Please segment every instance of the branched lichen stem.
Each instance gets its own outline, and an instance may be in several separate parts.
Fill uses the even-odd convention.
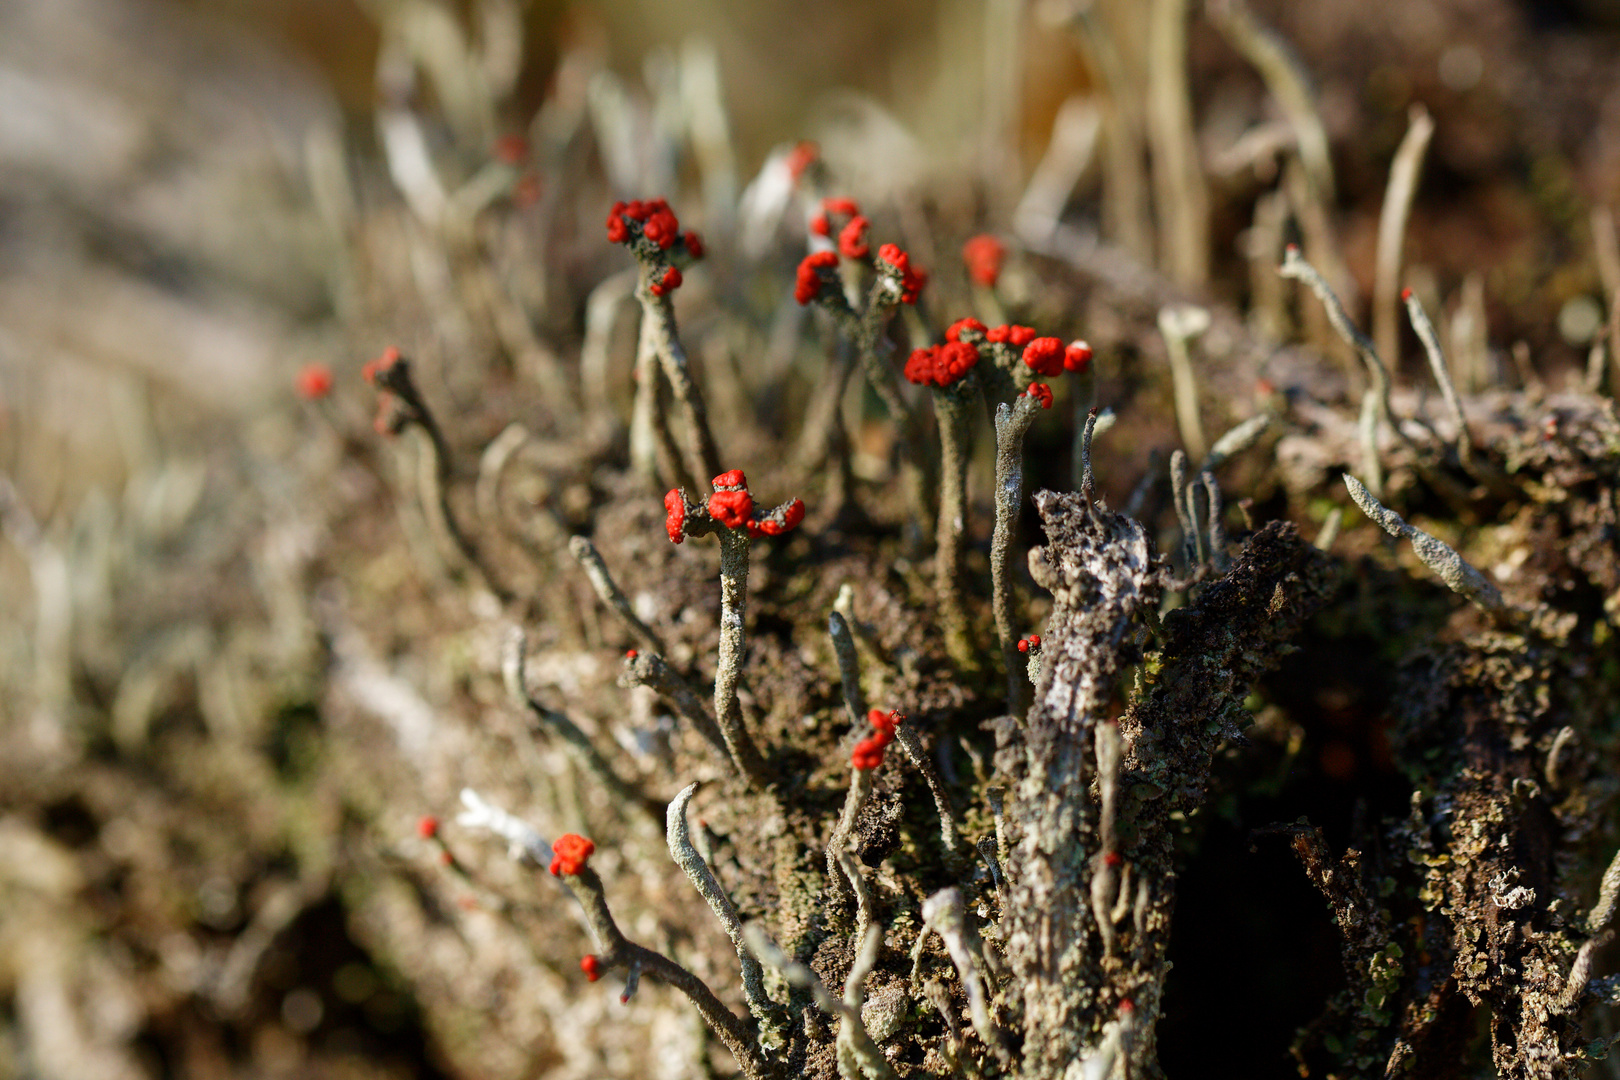
[[[567,715],[544,705],[529,693],[526,684],[526,638],[521,628],[514,627],[507,638],[502,667],[507,694],[515,705],[528,709],[545,728],[560,737],[584,767],[598,779],[615,797],[652,815],[656,820],[662,817],[664,808],[662,804],[650,798],[635,785],[619,776],[586,735]]]
[[[723,734],[695,691],[667,662],[660,653],[639,652],[625,661],[623,685],[650,687],[675,709],[707,741],[729,765],[736,767]]]
[[[660,654],[668,651],[661,637],[636,615],[629,600],[615,582],[604,561],[592,541],[577,534],[569,540],[569,552],[580,565],[601,602],[617,614],[631,632],[644,643]]]
[[[718,452],[709,428],[706,409],[701,391],[691,373],[689,362],[679,339],[671,295],[657,296],[651,290],[653,271],[644,262],[641,267],[636,291],[664,374],[685,412],[687,466],[697,476],[713,476],[721,471]]]
[[[1383,506],[1355,477],[1344,473],[1344,481],[1353,499],[1365,514],[1392,536],[1409,539],[1419,559],[1435,573],[1450,588],[1483,610],[1498,615],[1505,615],[1509,609],[1499,590],[1479,571],[1448,545],[1427,533],[1407,523],[1399,515]]]
[[[620,967],[661,981],[685,994],[737,1061],[748,1080],[774,1080],[779,1074],[765,1055],[747,1022],[730,1011],[700,978],[666,956],[628,940],[617,926],[608,907],[602,882],[593,869],[587,865],[561,877],[579,902],[599,951],[597,958],[601,969]]]
[[[745,999],[750,1011],[762,1028],[780,1027],[779,1011],[766,995],[762,967],[744,941],[742,924],[735,907],[692,842],[686,815],[687,808],[699,784],[693,783],[684,788],[668,806],[666,818],[666,841],[672,857],[713,911],[738,954]]]

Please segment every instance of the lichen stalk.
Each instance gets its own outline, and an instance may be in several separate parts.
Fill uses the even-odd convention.
[[[754,786],[761,788],[769,786],[771,778],[764,761],[746,728],[737,692],[746,649],[745,617],[751,540],[745,530],[719,528],[720,547],[721,616],[714,695],[714,715],[733,760]]]
[[[599,965],[602,970],[621,967],[658,980],[679,990],[692,1002],[711,1030],[721,1039],[738,1063],[748,1080],[775,1080],[780,1075],[765,1055],[746,1022],[728,1009],[701,979],[668,957],[629,940],[617,926],[606,901],[604,886],[592,867],[582,866],[578,872],[560,875],[580,904],[587,924],[597,944]]]
[[[969,383],[934,390],[933,395],[942,451],[939,509],[936,532],[935,586],[939,600],[947,650],[955,663],[962,667],[975,666],[975,651],[969,636],[969,624],[963,595],[962,570],[967,514],[967,468],[970,455],[970,401],[977,393],[976,385]]]
[[[645,262],[640,267],[636,294],[642,305],[649,332],[664,375],[684,410],[687,466],[694,476],[713,476],[721,471],[718,452],[710,430],[702,392],[692,375],[687,357],[679,338],[671,294],[655,295],[652,290],[654,270]]]
[[[1012,551],[1016,538],[1017,519],[1025,494],[1022,464],[1022,440],[1042,407],[1033,396],[1020,396],[1011,404],[1003,403],[997,406],[995,422],[997,445],[996,457],[995,516],[991,550],[992,608],[1008,684],[1008,712],[1020,717],[1029,709],[1031,690],[1020,664],[1017,646],[1018,635],[1012,609]]]
[[[660,653],[639,652],[625,659],[623,684],[630,686],[648,686],[673,707],[718,753],[728,766],[737,767],[721,730],[693,688],[668,663]]]
[[[526,638],[521,628],[513,627],[506,641],[502,664],[503,678],[508,696],[514,704],[529,711],[545,729],[560,737],[582,766],[593,775],[617,798],[628,805],[635,806],[658,819],[662,817],[663,805],[647,796],[637,785],[620,777],[587,736],[569,716],[546,706],[529,693],[526,683]]]
[[[666,840],[671,856],[709,905],[738,954],[745,1000],[751,1013],[763,1029],[780,1026],[779,1011],[766,995],[762,966],[744,941],[742,924],[735,907],[692,842],[686,811],[699,784],[693,783],[682,790],[668,806],[666,818]]]
[[[668,651],[661,637],[636,615],[628,598],[617,585],[595,545],[587,537],[576,535],[569,540],[569,552],[580,565],[601,602],[618,615],[628,629],[644,643],[660,654]]]

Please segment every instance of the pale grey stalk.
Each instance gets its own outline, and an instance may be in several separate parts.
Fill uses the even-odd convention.
[[[1201,420],[1196,376],[1190,358],[1189,345],[1210,326],[1210,317],[1206,309],[1184,305],[1161,307],[1158,316],[1158,327],[1164,339],[1171,371],[1177,420],[1182,441],[1191,459],[1200,460],[1205,456],[1208,446]]]
[[[1378,419],[1378,396],[1376,391],[1370,388],[1363,394],[1361,410],[1358,421],[1358,433],[1362,451],[1364,471],[1368,478],[1368,486],[1378,497],[1382,497],[1384,475],[1382,462],[1377,443]]]
[[[636,615],[628,598],[617,585],[592,541],[582,535],[576,535],[569,540],[569,551],[584,571],[600,601],[616,613],[636,637],[660,654],[668,652],[662,638]]]
[[[499,583],[479,549],[459,521],[449,500],[448,490],[451,478],[450,450],[441,429],[414,381],[409,360],[402,357],[376,372],[375,385],[397,397],[405,425],[419,432],[418,481],[422,509],[441,547],[454,551],[471,567],[489,589],[504,603],[513,599],[512,594]]]
[[[612,390],[609,377],[610,355],[614,329],[635,288],[637,273],[636,269],[628,269],[609,276],[592,289],[586,303],[584,339],[581,346],[579,363],[580,379],[586,406],[592,413],[611,414]]]
[[[846,1071],[846,1064],[854,1064],[871,1080],[896,1080],[895,1074],[865,1028],[858,1006],[853,1008],[835,996],[809,967],[791,959],[773,942],[758,923],[750,923],[743,929],[747,945],[764,964],[778,971],[790,985],[809,991],[817,1006],[827,1015],[842,1020],[839,1036],[840,1049],[847,1044],[853,1053],[853,1063],[846,1063],[843,1052],[839,1056],[840,1075],[846,1080],[860,1080],[859,1076]],[[874,926],[862,943],[851,973],[852,978],[863,966],[869,971],[881,941],[881,931]]]
[[[975,667],[975,654],[969,635],[969,624],[962,591],[962,567],[967,511],[967,468],[971,452],[970,433],[970,399],[979,397],[976,383],[934,389],[933,396],[942,451],[939,510],[936,531],[935,588],[939,601],[947,651],[959,667]]]
[[[1098,770],[1097,774],[1101,807],[1099,822],[1100,847],[1093,857],[1090,885],[1092,910],[1103,942],[1105,956],[1114,956],[1116,943],[1115,923],[1113,914],[1121,888],[1120,877],[1116,869],[1120,857],[1116,828],[1118,777],[1122,752],[1122,744],[1116,723],[1100,723],[1095,726],[1094,739]]]
[[[733,758],[723,733],[694,690],[667,662],[661,654],[642,652],[626,660],[623,684],[631,686],[648,686],[661,696],[717,750],[722,759],[740,771]]]
[[[961,979],[969,1001],[971,1020],[981,1039],[1005,1064],[1009,1056],[1002,1034],[991,1016],[976,933],[966,919],[961,892],[955,886],[937,892],[924,901],[922,913],[927,925],[940,935]]]
[[[1335,182],[1326,130],[1316,106],[1308,77],[1292,48],[1275,31],[1259,22],[1242,0],[1208,0],[1205,11],[1234,48],[1255,68],[1294,129],[1299,156],[1315,200],[1322,206],[1331,206],[1335,199]]]
[[[560,737],[585,769],[595,776],[616,798],[660,818],[663,813],[663,805],[647,796],[634,784],[621,778],[585,734],[566,714],[546,707],[529,693],[526,683],[526,638],[521,628],[513,627],[509,632],[505,646],[502,668],[507,693],[514,704],[528,709],[545,728]]]
[[[851,725],[857,730],[865,723],[867,711],[866,703],[859,681],[859,662],[849,623],[843,614],[835,609],[829,616],[829,634],[832,640],[839,669],[842,689],[847,712]]]
[[[1355,349],[1367,368],[1376,398],[1379,420],[1390,424],[1400,441],[1409,442],[1399,426],[1394,423],[1389,403],[1390,383],[1389,373],[1373,342],[1353,324],[1337,296],[1319,272],[1292,246],[1286,250],[1283,264],[1279,272],[1284,277],[1304,282],[1317,297],[1336,332]]]
[[[1201,474],[1202,485],[1207,497],[1207,529],[1209,562],[1215,571],[1225,571],[1229,561],[1226,552],[1226,535],[1224,527],[1224,509],[1221,491],[1213,473],[1205,469]]]
[[[1255,445],[1272,423],[1271,414],[1261,413],[1234,426],[1218,439],[1198,466],[1198,472],[1212,471],[1221,466],[1225,461]]]
[[[954,865],[960,861],[959,845],[960,841],[949,799],[941,776],[916,732],[903,721],[896,726],[896,739],[913,765],[922,775],[930,791],[940,820],[941,840],[947,863]]]
[[[843,1019],[837,1038],[836,1048],[841,1072],[851,1080],[858,1080],[857,1070],[871,1080],[899,1080],[864,1026],[861,1010],[865,1000],[864,983],[876,964],[883,940],[883,932],[873,921],[873,900],[864,876],[850,853],[846,850],[839,854],[840,866],[855,888],[858,906],[856,937],[860,947],[845,981]]]
[[[1595,935],[1607,927],[1620,903],[1620,850],[1614,857],[1602,876],[1598,901],[1589,914],[1587,921],[1587,933]]]
[[[667,957],[628,940],[616,925],[607,904],[601,880],[592,868],[584,865],[577,874],[563,874],[562,879],[578,900],[599,950],[598,961],[602,969],[623,966],[659,980],[679,990],[691,1000],[710,1027],[732,1053],[748,1080],[775,1080],[780,1074],[766,1056],[746,1021],[729,1010],[697,976]]]
[[[535,866],[546,867],[552,859],[551,846],[529,825],[500,807],[487,801],[473,788],[463,788],[460,793],[460,799],[465,809],[457,815],[457,824],[467,828],[487,829],[508,842],[508,856],[515,860],[529,859]]]
[[[1566,725],[1560,729],[1549,749],[1544,769],[1544,775],[1549,787],[1555,791],[1563,789],[1565,779],[1560,773],[1560,764],[1563,753],[1573,742],[1576,734],[1574,728]]]
[[[1008,685],[1008,712],[1021,717],[1028,709],[1032,699],[1031,689],[1019,667],[1016,643],[1018,639],[1012,611],[1012,550],[1016,537],[1017,518],[1024,499],[1022,448],[1024,437],[1042,407],[1032,395],[1017,397],[1012,404],[1002,403],[997,406],[995,424],[997,445],[995,479],[995,517],[991,553],[993,615],[1000,643]]]
[[[1373,336],[1379,351],[1392,367],[1399,369],[1399,333],[1396,315],[1403,240],[1420,170],[1435,125],[1422,104],[1414,104],[1409,111],[1409,127],[1393,158],[1377,233],[1373,298]]]
[[[694,478],[689,475],[674,445],[663,409],[662,393],[663,379],[658,363],[652,320],[643,311],[638,332],[638,343],[634,369],[634,391],[629,439],[632,469],[652,487],[659,486],[659,459],[661,450],[671,467],[671,475],[663,478],[675,487],[696,487]]]
[[[1182,535],[1182,550],[1188,573],[1193,570],[1197,561],[1196,539],[1197,529],[1189,495],[1190,487],[1188,480],[1188,457],[1182,450],[1178,449],[1172,453],[1170,464],[1171,485],[1174,505]]]
[[[486,527],[499,529],[501,524],[499,497],[500,483],[507,465],[515,453],[530,440],[531,435],[521,423],[514,422],[508,425],[486,448],[480,458],[479,472],[475,490],[475,502],[479,517]]]
[[[1284,287],[1275,270],[1285,250],[1285,231],[1289,213],[1287,196],[1279,191],[1270,191],[1256,199],[1244,254],[1248,262],[1251,299],[1249,321],[1251,331],[1262,341],[1274,344],[1285,339],[1290,325]]]
[[[699,784],[693,783],[684,788],[668,806],[666,817],[666,841],[672,857],[713,911],[738,954],[745,999],[750,1011],[762,1028],[780,1025],[780,1016],[765,992],[762,967],[744,941],[742,924],[735,907],[692,842],[686,815],[687,808]]]
[[[1325,552],[1330,550],[1340,530],[1343,517],[1343,509],[1335,506],[1328,514],[1321,529],[1316,538],[1314,544],[1320,550]]]
[[[641,301],[645,318],[650,324],[650,332],[664,375],[684,409],[687,466],[696,478],[713,477],[721,472],[718,453],[709,426],[702,393],[691,373],[689,362],[679,339],[670,295],[656,296],[651,292],[651,269],[644,263],[638,273],[637,297]]]
[[[1099,429],[1099,418],[1097,409],[1094,404],[1088,411],[1082,426],[1080,445],[1080,491],[1086,499],[1090,500],[1094,497],[1095,485],[1091,452],[1093,440]]]
[[[1442,392],[1457,429],[1456,449],[1460,460],[1466,469],[1472,465],[1473,447],[1461,400],[1453,381],[1435,329],[1416,294],[1408,292],[1404,301],[1411,325],[1423,346],[1433,375]]]
[[[1500,614],[1508,612],[1507,604],[1494,584],[1445,543],[1406,522],[1396,513],[1386,508],[1353,476],[1344,473],[1344,482],[1352,497],[1365,514],[1392,536],[1408,538],[1421,561],[1440,577],[1447,586],[1485,611]]]
[[[1190,516],[1194,524],[1193,542],[1196,569],[1209,566],[1211,557],[1207,532],[1210,509],[1206,490],[1194,479],[1189,479],[1186,498]]]
[[[1595,951],[1608,943],[1614,937],[1613,930],[1604,930],[1582,944],[1573,963],[1563,991],[1557,1001],[1559,1008],[1565,1011],[1571,1011],[1575,1009],[1590,980]]]
[[[851,766],[850,784],[843,809],[830,839],[825,853],[829,886],[836,897],[846,900],[848,894],[843,892],[844,880],[838,855],[845,849],[861,811],[870,797],[873,789],[871,771]]]
[[[771,778],[764,761],[746,728],[737,694],[746,648],[745,623],[747,582],[751,541],[745,529],[717,528],[721,551],[721,615],[714,697],[715,717],[734,762],[755,787],[764,788],[770,786]]]
[[[1105,195],[1102,208],[1105,232],[1144,263],[1151,264],[1154,256],[1153,218],[1150,195],[1151,188],[1145,173],[1146,148],[1145,121],[1142,114],[1146,94],[1131,73],[1122,50],[1098,5],[1090,3],[1073,4],[1073,18],[1083,32],[1079,35],[1107,88],[1108,111],[1105,115]]]
[[[1148,42],[1147,132],[1152,152],[1152,176],[1157,218],[1161,223],[1160,266],[1176,282],[1186,288],[1200,288],[1208,278],[1210,237],[1208,186],[1202,171],[1188,81],[1187,34],[1188,0],[1150,0]]]

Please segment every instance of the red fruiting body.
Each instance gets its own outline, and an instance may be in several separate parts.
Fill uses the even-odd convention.
[[[1103,861],[1108,867],[1115,868],[1122,864],[1123,859],[1120,853],[1116,851],[1105,851]]]
[[[650,290],[654,296],[664,296],[681,285],[683,279],[681,273],[676,267],[671,266],[666,268],[661,278],[655,283],[650,286]]]
[[[809,303],[818,296],[824,283],[823,272],[832,272],[837,268],[838,257],[833,251],[814,252],[806,257],[799,264],[794,295],[797,302],[802,305]]]
[[[417,821],[417,834],[424,839],[434,839],[437,835],[439,827],[439,821],[434,815],[424,815]]]
[[[1030,647],[1034,649],[1039,649],[1041,645],[1041,638],[1037,635],[1031,635],[1029,638]]]
[[[641,223],[642,236],[662,249],[668,249],[680,236],[678,220],[664,199],[656,199],[645,202],[633,201],[628,203],[616,202],[611,209],[607,222],[608,237],[611,242],[620,243],[630,239],[629,220]]]
[[[388,346],[378,358],[367,363],[362,370],[362,374],[367,383],[375,385],[378,375],[388,371],[401,359],[401,351],[396,347]]]
[[[1404,302],[1410,301],[1412,297],[1412,289],[1409,287],[1404,287],[1401,292],[1401,300]]]
[[[1023,362],[1037,373],[1049,377],[1063,373],[1064,345],[1059,339],[1052,337],[1040,337],[1029,342],[1022,355]]]
[[[901,303],[914,304],[920,291],[926,283],[926,274],[920,270],[911,266],[908,255],[897,245],[890,243],[881,246],[878,253],[879,264],[888,266],[900,279]]]
[[[1003,343],[1018,347],[1025,346],[1035,339],[1036,333],[1032,328],[1015,325],[1003,325],[986,330],[986,339],[993,343]]]
[[[994,287],[997,282],[1005,254],[1005,247],[995,237],[988,234],[981,234],[969,239],[963,246],[962,255],[971,279],[986,287]]]
[[[838,241],[838,247],[840,254],[847,258],[854,259],[864,258],[869,254],[870,248],[866,238],[866,232],[870,223],[864,215],[856,215],[841,230]]]
[[[972,344],[957,341],[914,351],[908,359],[903,370],[903,377],[916,385],[931,385],[943,388],[959,381],[977,364],[980,358],[978,351]]]
[[[626,659],[634,660],[638,655],[638,651],[634,649],[628,649],[625,653]]]
[[[783,507],[778,508],[762,518],[749,520],[746,525],[749,533],[752,537],[784,535],[801,523],[805,515],[805,507],[801,499],[795,498]]]
[[[707,506],[710,515],[727,527],[734,529],[742,527],[748,522],[754,508],[754,504],[751,494],[745,490],[716,491],[709,499]]]
[[[623,243],[628,239],[629,233],[623,215],[627,205],[621,202],[616,202],[611,209],[606,224],[608,237],[611,243]]]
[[[1118,1011],[1122,1014],[1129,1014],[1134,1012],[1135,1008],[1134,1004],[1130,998],[1123,998],[1119,1004]]]
[[[678,545],[683,541],[686,508],[684,496],[679,489],[672,489],[665,495],[664,502],[666,510],[666,532],[671,542]]]
[[[1031,383],[1026,393],[1038,401],[1043,409],[1051,409],[1053,402],[1053,395],[1049,385],[1041,383]]]
[[[809,141],[800,141],[787,156],[786,164],[792,178],[796,183],[803,173],[819,156],[819,148],[816,143]]]
[[[514,165],[521,163],[528,154],[528,143],[522,136],[514,134],[508,134],[497,139],[493,148],[493,156],[503,164]]]
[[[826,214],[818,212],[809,222],[809,231],[824,237],[831,237],[831,225]]]
[[[874,734],[859,741],[852,752],[852,764],[856,769],[872,770],[882,763],[885,748],[894,740],[896,729],[904,718],[896,709],[886,714],[880,709],[871,709],[867,718],[874,728]]]
[[[982,336],[986,333],[986,328],[983,323],[971,317],[967,317],[954,322],[946,331],[946,340],[952,342],[959,341],[961,333],[965,331],[971,332]]]
[[[829,215],[835,214],[852,217],[860,214],[858,205],[855,200],[845,197],[827,197],[822,200],[822,206],[823,212]]]
[[[1077,339],[1065,347],[1063,357],[1063,368],[1067,371],[1077,373],[1084,373],[1088,368],[1092,358],[1093,352],[1089,344],[1082,340]]]
[[[696,260],[701,260],[705,254],[705,249],[700,235],[695,231],[688,230],[683,237],[683,243],[689,255]]]
[[[295,388],[299,396],[306,400],[315,400],[325,397],[331,391],[333,384],[333,374],[326,364],[312,363],[302,368],[295,379]]]
[[[1017,644],[1017,648],[1020,653],[1027,653],[1029,647],[1027,638],[1020,638]]]
[[[454,864],[454,857],[448,849],[442,849],[439,855],[439,862],[445,866],[450,866]]]
[[[580,962],[580,967],[589,982],[598,981],[601,976],[601,969],[599,959],[594,955],[586,955]]]
[[[578,874],[585,866],[590,855],[594,853],[595,847],[594,843],[588,839],[574,834],[565,834],[557,839],[552,846],[554,856],[549,867],[550,873],[555,876]]]
[[[740,490],[746,487],[746,479],[743,470],[729,470],[711,479],[711,486],[719,490]]]

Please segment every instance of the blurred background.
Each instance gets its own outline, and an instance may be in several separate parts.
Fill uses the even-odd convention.
[[[1265,198],[1284,187],[1279,108],[1210,5],[1185,10],[1186,122],[1203,211],[1190,225],[1153,188],[1170,168],[1148,137],[1149,6],[1122,0],[898,0],[882,3],[445,0],[4,0],[0,24],[0,1078],[585,1076],[654,1059],[653,1076],[683,1076],[694,1032],[678,1008],[619,1020],[569,992],[573,945],[549,947],[543,923],[500,930],[444,910],[479,893],[443,889],[412,823],[426,805],[449,806],[469,767],[526,791],[511,762],[476,742],[492,642],[443,612],[409,569],[371,444],[359,366],[391,341],[405,344],[465,416],[468,443],[483,445],[510,419],[515,385],[538,430],[562,423],[536,385],[578,378],[592,290],[621,266],[599,237],[612,198],[683,193],[682,218],[740,251],[739,193],[811,138],[841,184],[948,252],[975,230],[1028,238],[1027,213],[1122,255],[1188,297],[1253,315],[1267,286],[1251,269]],[[1620,195],[1620,6],[1609,0],[1424,0],[1371,7],[1362,0],[1256,0],[1252,11],[1298,54],[1326,138],[1334,187],[1315,191],[1352,308],[1365,313],[1390,162],[1420,102],[1436,125],[1407,229],[1406,266],[1456,339],[1479,340],[1476,384],[1577,374],[1608,310],[1602,209]],[[1334,986],[1331,927],[1298,930],[1321,977],[1248,961],[1275,930],[1221,876],[1245,834],[1217,827],[1206,860],[1188,868],[1189,912],[1173,1031],[1163,1037],[1167,1067],[1211,1040],[1284,1076],[1288,1041]],[[1331,783],[1377,782],[1388,757],[1363,725],[1320,740]],[[1306,990],[1296,1015],[1244,1016],[1241,995],[1198,996],[1243,964],[1268,995]],[[1282,853],[1258,870],[1254,890],[1309,890]],[[297,378],[325,364],[339,384],[330,399],[300,400]],[[592,478],[572,475],[547,489],[562,512]],[[473,263],[497,267],[509,291],[490,299]],[[1347,831],[1355,798],[1319,810]],[[1295,328],[1253,324],[1278,342]]]

